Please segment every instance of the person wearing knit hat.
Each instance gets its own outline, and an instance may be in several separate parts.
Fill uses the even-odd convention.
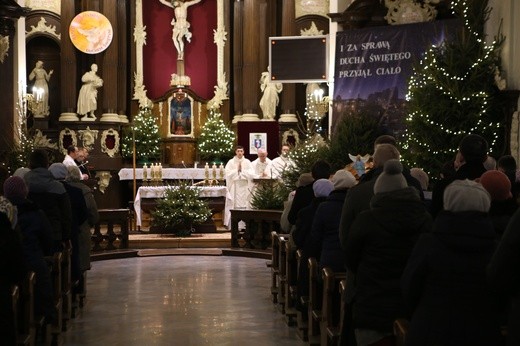
[[[342,169],[337,171],[334,175],[331,180],[334,185],[334,190],[338,190],[351,188],[357,184],[357,180],[356,179],[351,172]]]
[[[399,282],[400,278],[413,247],[420,234],[431,231],[432,220],[420,198],[417,189],[408,185],[403,173],[403,166],[396,158],[385,161],[383,171],[378,177],[373,187],[374,194],[370,203],[370,209],[363,211],[355,218],[347,238],[345,251],[346,265],[349,271],[356,274],[356,297],[353,303],[353,323],[356,327],[355,334],[359,345],[367,345],[391,340],[393,322],[399,316],[404,316],[406,309],[401,293]]]
[[[328,267],[337,272],[345,272],[344,256],[339,239],[339,225],[341,217],[341,212],[347,193],[352,186],[356,185],[357,181],[351,172],[342,169],[337,171],[331,179],[334,186],[334,190],[329,195],[325,201],[318,206],[314,218],[309,239],[304,246],[303,253],[307,258],[316,257],[319,261],[320,268]]]
[[[67,167],[65,164],[61,163],[53,163],[48,168],[56,180],[64,180],[68,174]]]
[[[487,265],[494,252],[496,243],[496,235],[488,213],[491,201],[490,195],[483,186],[472,180],[467,179],[453,181],[444,191],[444,210],[439,213],[435,219],[432,232],[421,236],[413,250],[401,279],[402,294],[409,308],[413,312],[407,337],[407,345],[498,345],[501,339],[500,330],[501,319],[496,297],[490,288],[485,274]]]
[[[17,176],[23,178],[30,170],[29,168],[25,167],[21,167],[17,169],[16,169],[14,173],[13,172],[13,176]]]
[[[384,167],[383,173],[379,175],[374,186],[374,194],[389,192],[402,189],[408,186],[405,178],[402,173],[403,168],[401,163],[397,159],[392,159],[385,162]]]
[[[490,170],[485,173],[477,180],[488,192],[490,194],[491,200],[495,200],[502,201],[507,199],[512,198],[511,187],[511,183],[508,177],[503,173],[497,170]]]
[[[11,201],[15,205],[20,203],[24,201],[27,197],[28,191],[25,181],[20,177],[12,176],[7,179],[4,183],[3,187],[4,191],[4,196]]]
[[[314,196],[310,203],[310,204],[299,210],[296,219],[296,223],[291,234],[292,240],[298,249],[302,249],[305,253],[304,247],[305,248],[310,240],[310,235],[316,211],[322,203],[326,201],[329,194],[333,191],[334,187],[333,183],[328,179],[321,178],[323,179],[317,179],[312,185],[312,189]],[[308,295],[309,288],[308,275],[308,270],[305,270],[304,266],[300,266],[297,285],[297,301],[300,301],[300,298]],[[307,257],[304,252],[300,263],[307,263]]]
[[[447,187],[444,193],[444,210],[457,213],[458,212],[473,211],[487,213],[489,210],[491,203],[491,199],[490,194],[486,191],[482,185],[474,181],[466,179],[467,180],[456,180]]]
[[[326,179],[318,179],[313,185],[313,189],[315,197],[328,197],[330,193],[334,188],[334,185],[330,180]]]
[[[512,216],[519,207],[513,197],[511,190],[511,183],[507,175],[502,172],[497,170],[492,171],[488,171],[482,175],[480,179],[476,180],[487,190],[491,197],[491,205],[489,210],[489,214],[495,230],[498,236],[501,236],[504,232]]]

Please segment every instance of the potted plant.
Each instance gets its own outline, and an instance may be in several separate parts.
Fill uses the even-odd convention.
[[[211,215],[211,210],[206,201],[199,198],[200,188],[191,185],[186,181],[181,181],[165,190],[164,198],[158,200],[157,207],[152,213],[153,218],[152,225],[162,230],[162,233],[171,233],[180,236],[187,236],[191,235],[194,224],[199,224],[207,220]]]

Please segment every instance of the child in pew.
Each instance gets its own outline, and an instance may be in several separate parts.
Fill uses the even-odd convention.
[[[402,277],[401,282],[403,296],[412,313],[407,339],[407,346],[431,346],[435,345],[452,346],[468,345],[477,346],[491,346],[500,344],[500,323],[499,306],[486,281],[486,268],[495,249],[496,236],[488,214],[490,203],[489,193],[478,183],[467,179],[454,181],[445,189],[443,199],[444,210],[436,217],[433,227],[433,232],[422,235],[414,248]]]
[[[51,227],[49,222],[42,210],[33,202],[27,199],[28,190],[24,180],[20,177],[13,176],[7,179],[3,185],[5,197],[14,205],[17,207],[18,226],[22,234],[22,243],[25,260],[26,260],[29,270],[34,271],[36,275],[35,288],[35,300],[34,304],[36,316],[44,316],[47,322],[51,322],[55,317],[55,312],[53,306],[53,296],[52,283],[48,266],[44,257],[53,254],[53,239]]]

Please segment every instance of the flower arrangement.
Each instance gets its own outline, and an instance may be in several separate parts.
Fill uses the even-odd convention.
[[[156,210],[152,212],[153,220],[152,225],[162,229],[164,233],[173,233],[179,236],[188,236],[191,234],[193,225],[201,223],[207,220],[211,215],[211,211],[206,201],[199,198],[200,188],[191,185],[186,181],[181,181],[165,190],[164,198],[160,199],[157,204]]]

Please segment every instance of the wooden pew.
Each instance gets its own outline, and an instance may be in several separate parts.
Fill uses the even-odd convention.
[[[278,289],[277,285],[279,272],[279,252],[280,240],[278,236],[277,232],[273,231],[271,234],[271,244],[272,253],[271,262],[267,265],[271,267],[271,290],[272,300],[275,304],[279,301],[277,300],[278,294]]]
[[[61,284],[62,306],[62,331],[66,331],[68,327],[68,323],[72,317],[72,293],[71,270],[71,259],[72,249],[69,248],[62,251],[61,266]]]
[[[283,315],[285,312],[285,294],[287,281],[286,274],[286,250],[285,243],[289,240],[283,235],[278,235],[279,239],[279,249],[278,247],[279,252],[278,256],[279,262],[278,270],[279,272],[277,284],[278,292],[278,306]]]
[[[346,279],[346,272],[333,272],[331,268],[326,267],[322,269],[323,289],[320,326],[321,340],[321,345],[337,345],[339,341],[341,329],[341,307],[340,281]]]
[[[319,267],[316,258],[308,258],[309,278],[309,294],[307,306],[308,306],[308,340],[310,345],[319,345],[321,341],[320,338],[320,323],[322,315],[321,307],[322,301],[322,286],[319,281]]]
[[[16,334],[16,345],[31,345],[31,338],[30,334],[23,331],[24,315],[21,299],[20,286],[14,285],[11,291],[11,304],[13,323],[13,328]]]
[[[286,259],[285,270],[286,281],[285,290],[285,311],[286,321],[289,326],[295,325],[297,321],[295,321],[297,313],[296,307],[297,285],[297,273],[296,248],[293,244],[289,238],[285,243],[285,261]]]
[[[299,303],[300,307],[297,311],[296,319],[298,334],[303,341],[308,341],[308,306],[309,296],[297,297],[297,292],[294,291],[295,299],[300,299]],[[300,248],[296,251],[297,273],[300,273],[300,266],[308,266],[308,264],[303,262],[303,252]]]
[[[53,288],[54,306],[56,318],[52,323],[50,327],[50,332],[52,335],[52,340],[48,339],[53,344],[59,344],[58,341],[60,337],[60,333],[62,332],[62,315],[63,317],[62,308],[62,264],[62,256],[63,256],[61,252],[57,252],[51,257],[46,257],[51,268],[51,279],[53,283]]]
[[[394,321],[393,328],[395,339],[395,345],[398,346],[404,346],[406,342],[407,330],[408,332],[409,326],[409,321],[405,319],[398,319]]]
[[[27,274],[20,291],[20,298],[18,306],[19,310],[18,319],[19,323],[18,328],[22,341],[21,343],[19,337],[18,343],[24,345],[34,345],[36,337],[36,325],[34,311],[34,286],[36,278],[36,274],[32,271]]]

